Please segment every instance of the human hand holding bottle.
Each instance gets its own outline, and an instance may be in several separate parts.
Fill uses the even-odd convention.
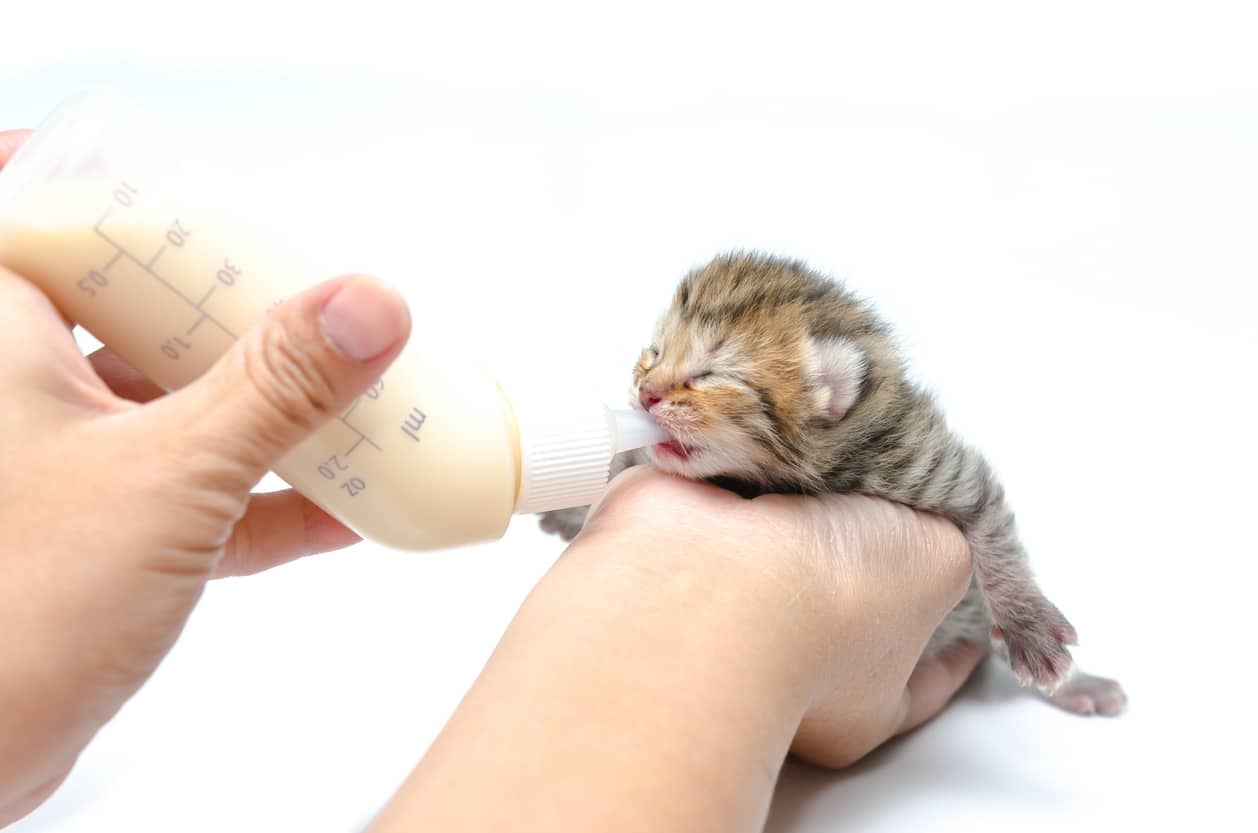
[[[749,503],[706,486],[633,471],[603,501],[587,532],[534,591],[482,678],[418,772],[381,820],[383,827],[457,808],[458,790],[431,790],[469,766],[504,766],[502,788],[546,806],[546,779],[580,775],[592,783],[584,796],[595,809],[634,801],[628,786],[677,790],[680,810],[702,794],[669,772],[699,770],[727,799],[721,812],[755,823],[787,746],[821,763],[841,766],[938,711],[969,673],[981,652],[912,669],[926,637],[964,588],[969,564],[960,536],[868,499],[767,497]],[[281,305],[196,381],[168,396],[106,349],[83,358],[64,319],[44,294],[20,276],[0,269],[0,379],[6,390],[0,413],[0,631],[11,636],[0,642],[0,826],[30,812],[55,790],[91,738],[148,678],[171,647],[210,577],[245,574],[357,541],[353,534],[296,492],[252,496],[250,490],[273,464],[371,385],[398,354],[409,333],[409,316],[398,295],[365,278],[342,278],[318,286]],[[642,769],[652,783],[624,782],[608,752],[609,727],[572,705],[631,694],[627,681],[663,681],[662,672],[681,674],[656,697],[628,697],[632,713],[611,726],[652,725],[661,744],[687,750],[670,764]],[[458,741],[465,733],[496,738],[495,751],[536,749],[509,741],[518,728],[546,735],[551,753],[541,768],[514,770],[509,759],[477,759],[489,746]],[[674,698],[720,691],[712,708],[758,721],[753,732],[731,734],[721,722],[696,726]],[[660,667],[664,648],[684,647],[697,662]],[[510,725],[512,709],[526,705],[551,718]],[[20,143],[22,132],[0,133],[0,167]],[[754,667],[742,687],[727,686],[717,671]],[[563,748],[595,737],[588,759],[564,758]],[[733,539],[685,540],[694,528],[719,532]],[[569,663],[570,651],[592,647],[591,663]],[[637,652],[598,651],[620,636]],[[786,533],[796,559],[780,558]],[[694,527],[690,510],[707,514],[707,524]],[[569,629],[548,626],[575,615]],[[748,637],[730,639],[732,622]]]
[[[20,276],[0,269],[0,381],[5,391],[0,410],[0,631],[10,636],[0,643],[0,824],[22,817],[52,793],[93,735],[149,677],[173,643],[210,577],[253,573],[306,554],[337,549],[358,540],[354,534],[294,491],[252,496],[250,491],[277,460],[370,386],[397,355],[409,335],[409,316],[400,295],[368,279],[353,276],[321,284],[280,306],[194,383],[168,396],[107,350],[82,357],[67,322],[41,292]],[[0,168],[22,142],[25,131],[0,132]]]

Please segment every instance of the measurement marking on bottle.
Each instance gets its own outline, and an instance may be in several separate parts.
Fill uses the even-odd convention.
[[[417,408],[412,408],[400,428],[402,432],[415,442],[419,442],[420,438],[418,432],[426,421],[426,414]]]
[[[190,333],[206,320],[234,340],[238,339],[238,335],[213,315],[205,311],[201,305],[208,299],[208,295],[199,302],[193,300],[172,283],[152,268],[152,264],[165,252],[169,244],[163,244],[156,254],[147,262],[142,260],[103,231],[102,227],[112,211],[113,206],[109,206],[93,226],[93,231],[103,240],[115,249],[115,257],[111,260],[111,264],[120,257],[125,257],[135,263],[151,277],[184,302],[203,315],[185,334]],[[187,235],[180,227],[180,235]],[[179,236],[180,246],[184,236]]]
[[[104,212],[93,227],[94,231],[99,234],[100,232],[100,228],[108,217],[112,210],[112,206],[108,206]]]
[[[218,288],[217,285],[212,285],[202,298],[196,303],[195,308],[202,313],[197,321],[192,324],[184,334],[190,334],[200,327],[200,325],[210,318],[203,308],[204,305]]]
[[[114,249],[114,253],[100,271],[99,279],[87,287],[91,290],[106,285],[103,273],[124,257],[132,262],[163,287],[199,314],[197,319],[183,334],[190,335],[208,321],[235,341],[239,336],[207,310],[205,306],[219,286],[232,287],[243,271],[226,258],[222,268],[217,271],[209,289],[196,301],[153,268],[170,247],[182,248],[194,231],[187,229],[177,220],[173,221],[160,247],[146,262],[109,235],[103,228],[115,206],[107,207],[93,227],[94,233]],[[336,419],[356,437],[349,449],[339,456],[347,458],[364,443],[381,452],[382,447],[348,419],[365,399],[377,400],[383,391],[383,380],[377,380],[366,393],[355,401]],[[163,342],[159,348],[169,359],[178,360],[192,348],[192,343],[175,336]],[[115,203],[125,209],[132,205],[137,192],[135,188],[124,183],[113,195]],[[320,474],[329,479],[337,479],[338,473],[350,469],[335,456],[319,468]],[[340,486],[352,497],[367,487],[362,477],[351,477]],[[406,422],[417,430],[424,418],[416,409]]]
[[[338,421],[351,431],[356,434],[359,438],[345,455],[349,456],[361,443],[366,442],[378,451],[382,450],[380,446],[367,435],[342,416],[338,418]]]

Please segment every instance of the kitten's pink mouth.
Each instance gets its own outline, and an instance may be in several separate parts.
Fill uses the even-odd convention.
[[[656,452],[666,457],[671,455],[682,461],[688,460],[694,455],[698,454],[700,450],[683,445],[677,440],[673,439],[655,446]]]

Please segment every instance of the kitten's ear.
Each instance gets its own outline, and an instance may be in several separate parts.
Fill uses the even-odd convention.
[[[856,343],[843,338],[810,338],[809,343],[809,357],[807,369],[811,382],[815,387],[816,405],[823,416],[835,422],[841,420],[856,403],[868,368],[868,361],[865,353]]]

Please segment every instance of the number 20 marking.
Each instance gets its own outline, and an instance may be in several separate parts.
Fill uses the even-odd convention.
[[[326,479],[332,480],[336,478],[338,472],[347,471],[349,467],[341,462],[338,455],[334,455],[324,463],[318,467],[319,473]]]

